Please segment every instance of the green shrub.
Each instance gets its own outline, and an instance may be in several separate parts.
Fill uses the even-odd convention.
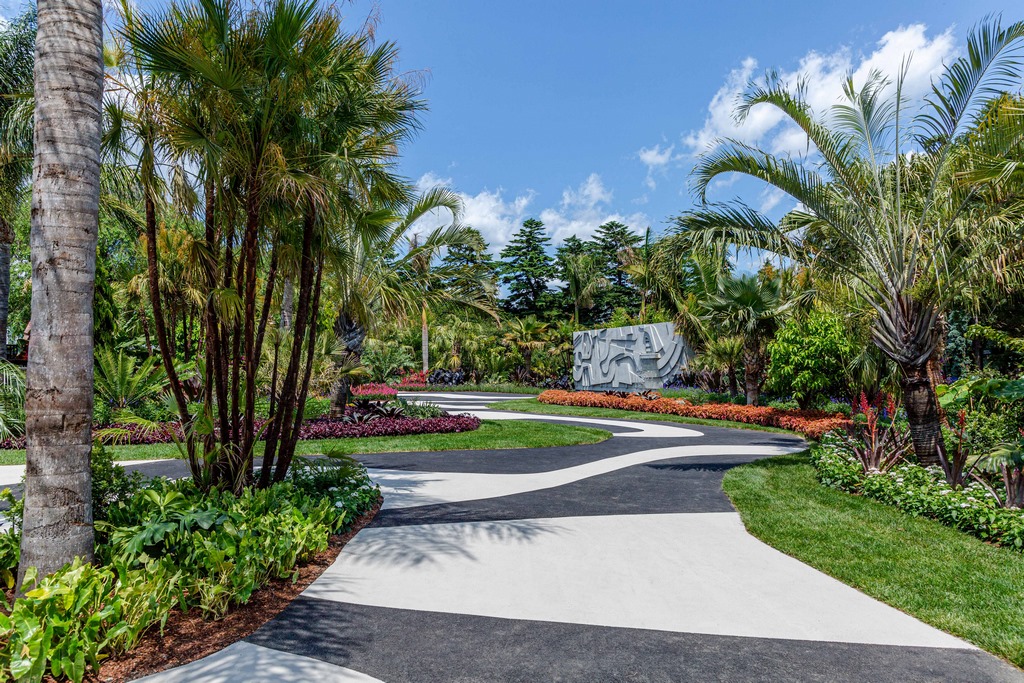
[[[901,464],[887,472],[864,472],[860,464],[839,438],[828,434],[819,446],[811,450],[811,460],[822,483],[836,489],[868,496],[901,509],[911,515],[928,517],[993,543],[1024,551],[1024,510],[1001,508],[997,497],[980,482],[973,482],[956,490],[948,484],[939,468],[926,468],[913,464]]]
[[[106,513],[109,506],[134,495],[143,485],[144,478],[141,472],[135,471],[129,473],[122,466],[115,464],[112,455],[106,450],[102,444],[94,444],[91,455],[93,516],[95,520],[102,520],[106,518]]]
[[[837,315],[814,311],[807,319],[791,321],[781,328],[768,346],[770,361],[767,371],[767,389],[772,393],[793,396],[803,410],[812,407],[821,396],[842,395],[847,391],[846,369],[855,355],[854,344],[841,319]]]
[[[7,677],[37,682],[46,674],[79,682],[104,657],[131,649],[148,629],[165,624],[171,608],[198,609],[205,617],[221,618],[233,604],[247,603],[253,592],[271,580],[295,577],[296,567],[327,547],[328,538],[374,504],[380,495],[360,463],[344,456],[303,460],[294,468],[291,478],[263,490],[249,489],[239,496],[217,491],[203,495],[190,480],[154,480],[138,491],[136,478],[121,471],[100,448],[98,463],[107,519],[95,522],[98,532],[97,567],[76,562],[37,582],[30,568],[26,585],[33,588],[0,615],[0,668]],[[0,562],[10,583],[17,565],[19,521],[16,510],[6,512],[18,525],[0,537]]]
[[[406,416],[420,419],[441,417],[447,415],[447,411],[428,401],[408,401],[404,399],[398,399],[398,403],[402,408]]]

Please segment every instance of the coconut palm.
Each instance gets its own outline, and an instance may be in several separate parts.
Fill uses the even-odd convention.
[[[77,557],[92,560],[94,541],[91,504],[90,458],[93,409],[93,330],[92,311],[99,210],[101,113],[103,85],[102,0],[71,0],[39,3],[35,62],[34,151],[31,242],[33,332],[29,349],[26,398],[26,474],[19,586],[29,566],[46,575]]]
[[[744,384],[747,405],[754,405],[758,402],[763,376],[767,342],[772,338],[784,319],[791,305],[782,296],[780,278],[762,278],[751,275],[723,278],[716,293],[710,296],[703,304],[711,323],[727,334],[741,337],[743,346]]]
[[[725,140],[700,158],[694,172],[695,190],[703,203],[709,186],[724,174],[737,173],[757,178],[785,192],[799,204],[778,224],[741,201],[722,204],[707,203],[677,218],[680,231],[694,243],[724,243],[770,250],[844,281],[875,313],[873,342],[901,368],[903,401],[919,461],[937,464],[940,435],[938,406],[927,368],[942,338],[940,322],[950,300],[996,269],[1007,276],[1006,251],[1020,243],[1021,223],[984,216],[994,208],[977,206],[978,185],[958,175],[967,161],[963,136],[975,124],[984,103],[1003,90],[1019,85],[1024,21],[1004,28],[998,19],[988,19],[970,33],[966,55],[951,63],[934,85],[921,114],[910,116],[902,92],[905,69],[892,80],[873,72],[860,87],[848,80],[844,88],[844,101],[832,107],[825,118],[817,118],[804,97],[806,83],[791,88],[774,73],[749,88],[736,112],[742,120],[754,107],[773,106],[805,134],[814,153],[808,162],[775,155],[735,140]]]

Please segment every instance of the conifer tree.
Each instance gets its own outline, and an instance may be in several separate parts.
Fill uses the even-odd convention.
[[[508,295],[502,305],[510,312],[521,315],[538,314],[542,298],[548,290],[548,282],[554,275],[553,259],[547,254],[547,248],[550,244],[542,222],[532,218],[526,220],[521,228],[500,254],[501,284],[508,288]]]

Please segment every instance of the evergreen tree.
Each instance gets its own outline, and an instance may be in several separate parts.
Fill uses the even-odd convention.
[[[441,268],[455,272],[465,271],[484,272],[492,280],[497,278],[498,272],[498,265],[489,252],[489,245],[483,235],[474,228],[466,228],[467,237],[466,242],[449,246],[441,262]]]
[[[638,246],[642,241],[641,236],[633,232],[631,228],[617,221],[610,221],[598,227],[594,237],[595,250],[600,261],[600,265],[605,269],[605,276],[612,280],[614,286],[621,288],[626,287],[628,281],[626,275],[621,268],[620,259],[620,254],[623,250]]]
[[[520,315],[536,314],[540,312],[542,298],[547,291],[549,281],[555,274],[553,261],[546,251],[551,242],[545,234],[542,222],[534,219],[528,219],[505,248],[500,252],[501,261],[500,265],[501,283],[508,288],[508,295],[502,304],[508,311]]]

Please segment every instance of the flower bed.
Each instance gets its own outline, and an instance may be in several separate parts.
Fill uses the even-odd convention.
[[[544,403],[556,405],[617,409],[658,414],[668,414],[702,419],[723,420],[789,429],[818,440],[829,431],[848,428],[851,424],[851,420],[840,414],[827,413],[822,411],[792,411],[760,406],[746,406],[712,403],[696,405],[673,399],[664,398],[648,399],[637,395],[621,397],[599,392],[549,390],[539,395],[538,400]]]
[[[855,456],[841,440],[830,436],[811,452],[811,461],[817,471],[819,480],[826,486],[851,493],[862,494],[898,508],[914,516],[928,517],[992,543],[1024,551],[1024,510],[1003,508],[981,483],[973,482],[960,489],[954,489],[948,484],[939,468],[926,468],[910,463],[901,464],[886,472],[873,471],[865,473]]]
[[[351,392],[353,397],[361,399],[382,400],[391,400],[397,397],[397,391],[395,388],[383,383],[368,383],[353,387]]]
[[[395,436],[473,431],[480,427],[480,419],[469,415],[448,415],[439,417],[420,418],[406,417],[381,417],[366,422],[354,423],[337,419],[323,418],[305,421],[300,428],[299,439],[304,440],[339,438],[355,438],[381,436]],[[165,443],[183,440],[183,430],[178,422],[158,424],[155,429],[136,424],[122,424],[94,430],[93,439],[107,445],[141,445]],[[0,442],[0,449],[25,449],[25,437],[20,437]],[[256,425],[258,432],[267,421],[257,419]]]

